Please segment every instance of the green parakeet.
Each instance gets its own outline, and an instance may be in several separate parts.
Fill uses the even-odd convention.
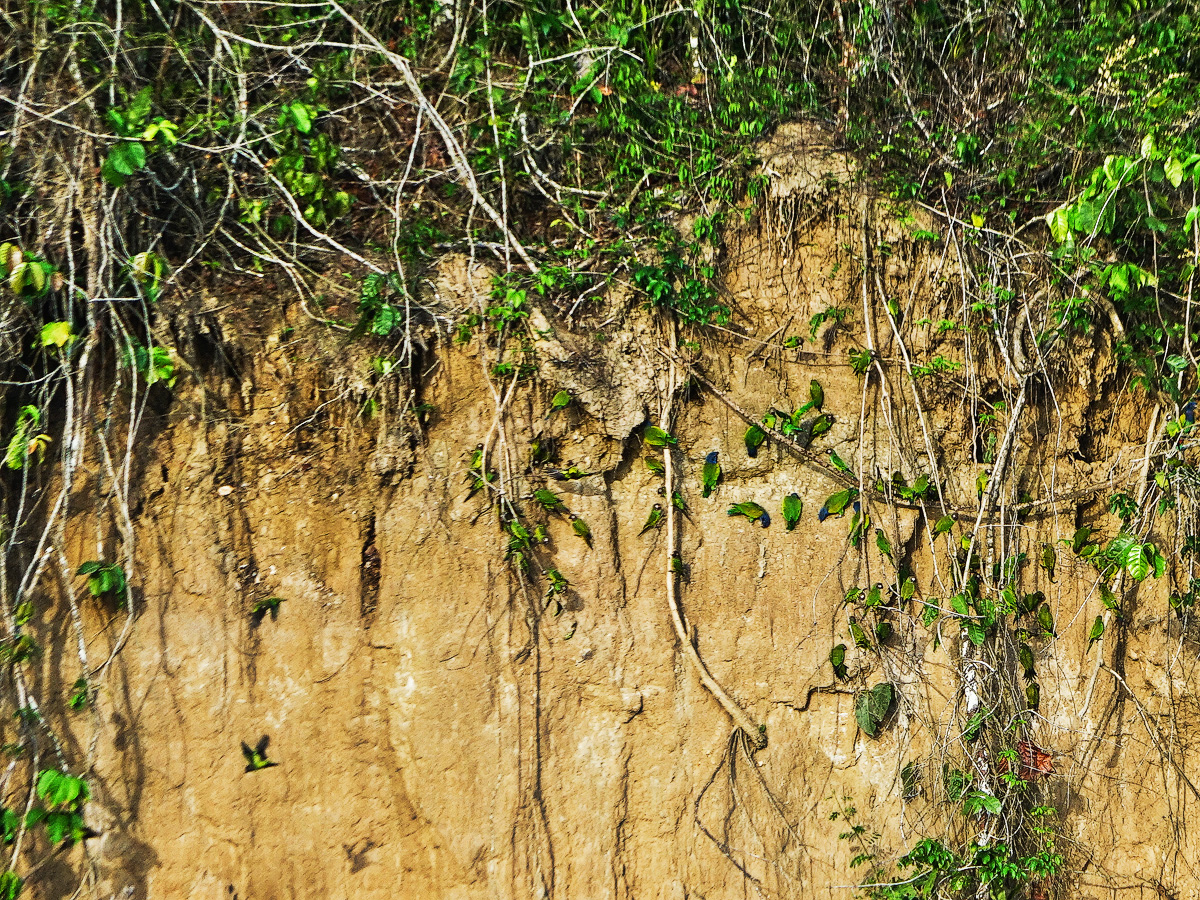
[[[1102,615],[1097,615],[1091,628],[1089,635],[1088,645],[1087,649],[1090,651],[1091,646],[1104,635],[1105,627]]]
[[[560,497],[551,491],[545,488],[534,491],[533,498],[549,512],[566,512],[566,508]]]
[[[683,496],[679,491],[672,492],[672,503],[681,513],[690,518],[690,511],[686,502]]]
[[[720,480],[721,476],[721,468],[718,462],[718,451],[711,451],[706,457],[702,472],[702,496],[707,499]]]
[[[954,523],[954,518],[950,515],[945,515],[938,519],[933,528],[933,535],[935,538],[950,531]]]
[[[829,431],[834,421],[833,415],[829,414],[825,414],[816,418],[813,423],[811,434],[811,438],[814,439]]]
[[[990,470],[984,470],[977,476],[976,480],[977,498],[981,500],[987,490],[990,473]]]
[[[1035,659],[1032,649],[1026,644],[1021,643],[1018,653],[1018,658],[1023,670],[1023,676],[1027,681],[1032,680],[1035,676]]]
[[[644,435],[644,442],[649,446],[661,448],[676,445],[678,440],[658,426],[651,425],[646,428]]]
[[[1072,540],[1072,550],[1077,555],[1081,554],[1084,547],[1087,543],[1092,531],[1091,527],[1085,526],[1081,526],[1074,534]]]
[[[892,547],[888,538],[882,529],[877,528],[875,534],[877,547],[882,555],[890,559],[892,558]]]
[[[858,495],[857,489],[848,488],[831,495],[825,502],[818,514],[819,521],[824,521],[827,517],[841,515],[847,507]]]
[[[744,435],[744,443],[746,448],[747,454],[750,458],[756,458],[759,449],[766,440],[766,433],[757,425],[751,425],[746,431]]]
[[[1040,704],[1040,686],[1035,682],[1027,685],[1025,691],[1028,709],[1037,710]]]
[[[829,448],[826,452],[832,465],[838,470],[845,473],[850,474],[852,469],[845,463],[833,448]]]
[[[824,394],[822,386],[815,380],[811,380],[809,389],[811,405],[819,411],[823,408],[824,398]]]
[[[244,742],[240,742],[242,753],[247,762],[245,772],[250,773],[278,765],[278,763],[268,760],[266,753],[269,740],[268,735],[263,735],[253,749]]]
[[[787,531],[792,531],[799,522],[802,514],[803,506],[802,500],[797,493],[791,493],[784,498],[782,502],[782,512]]]
[[[650,512],[645,524],[639,533],[640,536],[649,530],[661,527],[664,516],[663,508],[661,504],[655,503]]]
[[[1051,635],[1055,635],[1053,615],[1048,604],[1042,603],[1039,607],[1037,613],[1037,619],[1039,624],[1045,632]]]
[[[573,531],[576,535],[584,540],[591,547],[592,534],[588,525],[584,520],[576,515],[571,514],[570,519]]]
[[[864,602],[864,606],[868,608],[874,608],[879,607],[882,603],[882,593],[883,587],[882,583],[877,582],[867,591]]]
[[[760,505],[751,501],[733,504],[727,511],[728,516],[742,516],[751,522],[760,522],[764,528],[768,527],[770,519],[766,510]]]
[[[829,656],[829,661],[837,678],[843,681],[847,679],[848,674],[845,662],[846,647],[844,643],[840,643],[831,649]]]
[[[1055,580],[1056,550],[1052,544],[1047,543],[1043,545],[1040,560],[1042,566],[1048,574],[1049,580],[1053,583]]]
[[[649,456],[644,459],[646,467],[651,473],[660,476],[665,474],[665,467],[664,463],[661,459],[654,456]]]
[[[545,418],[549,419],[553,414],[567,407],[572,402],[572,398],[571,394],[564,390],[560,390],[552,397],[550,409]]]
[[[869,649],[871,646],[870,642],[862,628],[859,626],[855,617],[850,617],[849,622],[849,629],[855,644],[858,648]]]

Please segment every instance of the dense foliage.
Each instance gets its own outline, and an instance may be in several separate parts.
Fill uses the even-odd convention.
[[[465,341],[483,328],[501,347],[518,333],[534,296],[572,317],[601,313],[615,281],[694,328],[732,321],[715,279],[723,226],[752,207],[765,182],[755,169],[754,145],[784,119],[816,120],[900,203],[921,204],[971,231],[980,268],[972,310],[984,326],[1004,316],[1020,289],[1013,245],[1040,255],[1058,284],[1052,320],[1038,340],[1112,321],[1144,389],[1174,405],[1177,432],[1191,425],[1184,411],[1197,383],[1192,301],[1200,236],[1197,207],[1200,118],[1200,9],[1195,2],[976,0],[696,1],[683,5],[647,0],[443,0],[276,3],[188,0],[7,0],[0,14],[0,413],[5,455],[0,483],[0,606],[3,618],[3,702],[15,729],[5,748],[22,761],[25,796],[2,816],[12,869],[0,876],[0,896],[15,897],[40,854],[84,837],[81,815],[89,758],[71,758],[40,710],[57,703],[84,710],[111,662],[84,658],[70,698],[38,698],[24,670],[38,650],[26,627],[53,571],[76,584],[133,621],[127,582],[136,568],[127,499],[136,431],[150,390],[174,386],[180,361],[162,324],[191,289],[227,274],[291,284],[314,319],[380,345],[380,375],[407,370],[415,356],[411,326],[448,319]],[[974,892],[987,865],[1005,885],[1052,874],[1055,850],[1038,823],[1024,851],[926,841],[901,861],[918,874],[878,896]],[[76,473],[88,455],[104,461],[103,495],[93,501],[118,536],[103,559],[67,560],[57,553]],[[453,250],[489,257],[502,275],[480,309],[444,309],[422,281],[436,255]],[[113,414],[93,430],[88,397],[107,390]],[[496,376],[532,374],[498,351]],[[1137,541],[1138,576],[1157,564]],[[868,707],[869,732],[883,723]]]

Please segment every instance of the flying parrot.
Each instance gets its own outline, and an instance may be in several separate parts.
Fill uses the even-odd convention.
[[[247,762],[245,773],[253,772],[278,765],[278,763],[269,760],[266,755],[269,739],[268,735],[263,735],[253,749],[244,742],[241,743],[241,751]]]

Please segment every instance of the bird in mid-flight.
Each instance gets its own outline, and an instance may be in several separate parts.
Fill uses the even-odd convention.
[[[268,735],[263,735],[253,749],[243,741],[241,745],[242,753],[247,762],[245,773],[253,772],[278,765],[278,763],[269,760],[266,755],[269,739]]]

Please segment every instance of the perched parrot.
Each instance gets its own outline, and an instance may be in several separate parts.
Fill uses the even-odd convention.
[[[950,515],[943,515],[935,524],[933,530],[933,536],[937,537],[950,531],[954,523],[954,518]]]
[[[571,514],[570,519],[574,533],[585,541],[591,547],[592,534],[588,525],[584,520],[576,515]]]
[[[566,512],[566,508],[560,497],[550,490],[542,488],[535,491],[533,495],[534,499],[544,507],[548,512],[557,512],[561,513]]]
[[[1027,681],[1031,681],[1035,676],[1035,663],[1033,651],[1027,644],[1021,644],[1018,653],[1018,658],[1023,670],[1023,676]]]
[[[891,559],[892,557],[892,547],[886,535],[882,529],[876,528],[876,544],[881,554]]]
[[[677,439],[658,426],[651,425],[646,428],[644,435],[644,442],[650,446],[660,448],[677,445]]]
[[[1048,574],[1049,580],[1053,583],[1055,579],[1056,551],[1052,544],[1047,543],[1043,545],[1041,556],[1041,564]]]
[[[857,489],[848,488],[831,495],[825,502],[818,514],[819,521],[823,522],[827,518],[832,515],[837,516],[843,513],[852,500],[856,498],[858,493]]]
[[[653,474],[661,476],[665,474],[665,466],[662,460],[654,456],[647,456],[644,460],[647,469]]]
[[[1054,620],[1053,615],[1048,604],[1042,603],[1039,607],[1037,613],[1037,617],[1039,624],[1047,634],[1054,635]]]
[[[681,513],[690,518],[690,511],[686,502],[683,496],[679,491],[672,492],[672,503]]]
[[[572,461],[568,460],[566,465],[563,469],[551,468],[547,468],[546,471],[550,476],[557,480],[562,481],[582,478],[590,474],[578,468]]]
[[[743,516],[750,522],[760,522],[764,528],[768,527],[770,522],[769,516],[766,510],[760,505],[751,501],[733,504],[727,511],[728,516]]]
[[[1087,526],[1083,526],[1075,531],[1072,540],[1072,550],[1077,556],[1081,553],[1091,534],[1092,529]]]
[[[1026,686],[1025,690],[1027,703],[1027,708],[1034,710],[1038,709],[1040,702],[1040,687],[1035,681]]]
[[[977,498],[981,500],[987,490],[988,485],[988,481],[990,474],[990,470],[984,470],[977,476],[976,480]]]
[[[879,607],[882,603],[882,583],[876,582],[866,593],[864,604],[865,607],[870,608]]]
[[[643,527],[639,533],[640,536],[649,530],[661,527],[664,516],[663,508],[661,504],[655,503]]]
[[[852,469],[844,462],[833,448],[829,448],[826,452],[832,465],[838,470],[845,473],[850,474]]]
[[[703,490],[701,495],[707,499],[720,480],[721,476],[721,468],[718,462],[718,451],[711,451],[706,457],[701,474]]]
[[[837,678],[842,681],[846,680],[848,676],[845,660],[846,647],[844,643],[840,643],[831,649],[829,656],[829,661]]]
[[[812,407],[819,411],[823,408],[824,398],[824,394],[822,386],[815,380],[811,380],[809,390]]]
[[[793,430],[792,438],[802,449],[807,449],[811,442],[813,434],[813,429],[815,420],[807,420],[798,424]]]
[[[849,629],[856,646],[865,649],[869,649],[871,645],[863,629],[859,626],[855,617],[849,617]]]
[[[1087,649],[1090,651],[1092,644],[1101,638],[1105,632],[1105,627],[1102,615],[1097,615],[1091,628],[1089,635],[1088,645]]]
[[[766,433],[757,425],[751,425],[744,434],[744,443],[746,448],[747,454],[750,458],[756,458],[759,449],[766,440]]]
[[[816,418],[813,422],[811,434],[811,438],[814,439],[829,431],[834,421],[833,415],[829,414],[825,414]]]
[[[565,390],[561,390],[556,393],[552,399],[550,409],[544,418],[548,419],[555,413],[569,406],[572,401],[572,395]]]
[[[791,493],[782,500],[782,512],[787,531],[792,531],[800,521],[803,508],[803,502],[797,493]]]

